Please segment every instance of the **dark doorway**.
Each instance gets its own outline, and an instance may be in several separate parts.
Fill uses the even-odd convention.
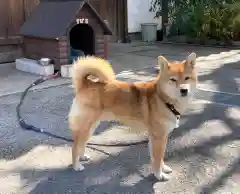
[[[77,24],[70,30],[69,37],[70,41],[71,57],[71,62],[78,57],[84,55],[94,55],[95,53],[95,47],[94,45],[95,41],[94,32],[92,28],[89,25],[85,24]]]

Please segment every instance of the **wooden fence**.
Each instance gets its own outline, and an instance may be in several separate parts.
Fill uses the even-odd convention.
[[[28,17],[31,12],[38,4],[40,0],[0,0],[0,63],[8,62],[13,61],[16,57],[16,55],[20,55],[20,46],[21,40],[19,35],[18,37],[18,33],[21,26]]]

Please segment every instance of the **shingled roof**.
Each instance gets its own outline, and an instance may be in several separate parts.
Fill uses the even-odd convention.
[[[102,28],[105,35],[113,35],[110,29],[91,5],[85,1],[77,0],[70,0],[66,1],[54,0],[48,1],[44,0],[46,1],[41,1],[37,8],[34,10],[26,22],[22,26],[20,29],[20,35],[29,36],[39,37],[44,38],[52,38],[57,39],[66,33],[66,31],[70,25],[75,19],[78,12],[85,6],[93,16],[97,19],[99,23]]]

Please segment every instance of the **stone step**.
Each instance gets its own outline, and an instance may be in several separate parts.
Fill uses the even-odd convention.
[[[29,73],[33,73],[39,75],[46,76],[54,74],[54,65],[51,64],[46,66],[43,66],[39,64],[38,63],[36,60],[33,60],[24,58],[20,58],[15,60],[16,68],[17,69],[21,71],[27,72]]]
[[[65,78],[71,78],[72,76],[72,72],[71,71],[72,65],[70,64],[68,65],[62,65],[61,68],[61,76]]]

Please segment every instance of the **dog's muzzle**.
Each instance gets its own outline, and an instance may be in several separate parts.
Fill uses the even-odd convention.
[[[180,89],[180,92],[182,97],[186,97],[188,94],[188,89]]]

